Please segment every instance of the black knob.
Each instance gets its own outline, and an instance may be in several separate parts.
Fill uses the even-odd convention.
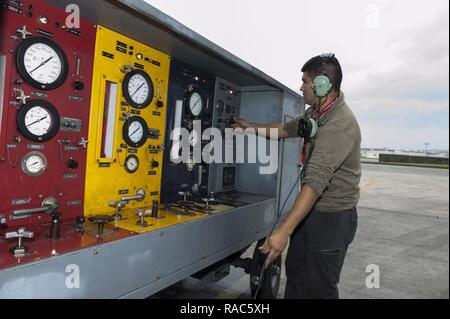
[[[67,161],[67,165],[69,169],[77,169],[79,165],[77,161],[72,159],[71,159]]]
[[[159,213],[158,208],[159,202],[157,201],[153,201],[152,206],[152,217],[157,218],[158,216],[158,211]]]
[[[152,168],[156,168],[159,167],[159,162],[155,160],[153,160],[151,164]]]
[[[85,217],[83,216],[78,216],[76,219],[76,223],[78,226],[82,226],[83,225],[85,221]]]
[[[156,104],[158,108],[160,108],[164,106],[164,103],[160,100],[158,100]]]
[[[80,81],[75,81],[74,85],[74,89],[78,91],[83,90],[84,88],[84,83]]]

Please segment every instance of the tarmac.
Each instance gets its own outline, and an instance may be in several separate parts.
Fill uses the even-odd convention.
[[[342,272],[339,286],[340,298],[347,299],[422,299],[449,298],[449,169],[438,169],[381,165],[364,163],[361,184],[361,196],[358,207],[358,227],[354,242],[350,245]],[[150,298],[201,299],[229,299],[250,298],[249,277],[242,269],[231,267],[230,274],[222,280],[212,284],[192,278],[188,278],[159,292]],[[284,268],[284,252],[282,274],[278,298],[283,298],[286,280]],[[251,246],[243,257],[251,257],[255,246]]]

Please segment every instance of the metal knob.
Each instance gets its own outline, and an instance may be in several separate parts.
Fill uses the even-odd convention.
[[[15,255],[21,255],[25,254],[28,250],[28,247],[23,244],[22,242],[22,238],[34,238],[34,232],[28,231],[25,230],[25,228],[21,228],[16,232],[9,232],[5,233],[5,239],[11,239],[18,238],[18,242],[15,246],[11,247],[9,251]]]

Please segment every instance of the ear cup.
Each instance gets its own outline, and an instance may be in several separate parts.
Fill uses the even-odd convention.
[[[323,75],[319,75],[314,78],[313,83],[313,89],[315,96],[320,97],[325,97],[330,91],[332,87],[332,84],[330,80],[327,76]]]

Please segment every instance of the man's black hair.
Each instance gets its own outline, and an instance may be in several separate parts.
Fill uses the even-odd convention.
[[[339,62],[334,54],[322,54],[314,57],[307,61],[303,66],[301,70],[303,72],[308,72],[309,76],[313,79],[318,75],[322,74],[328,77],[332,83],[332,90],[337,93],[339,93],[343,77],[342,70]]]

